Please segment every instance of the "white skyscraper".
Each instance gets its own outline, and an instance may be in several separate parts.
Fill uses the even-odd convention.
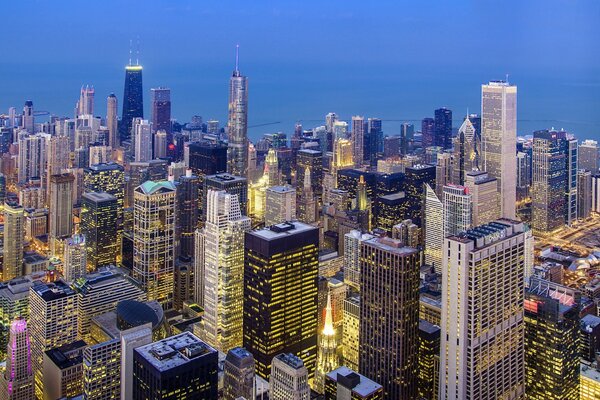
[[[523,288],[525,240],[524,223],[502,219],[486,225],[479,226],[458,235],[444,239],[444,251],[442,274],[442,301],[439,400],[516,399],[523,399],[525,387],[524,348],[524,292]]]
[[[363,234],[358,230],[353,230],[344,235],[344,282],[356,291],[360,291],[360,246],[362,241],[368,240],[373,238],[373,236],[369,234]]]
[[[270,378],[270,400],[310,400],[310,388],[308,384],[308,372],[301,359],[290,353],[276,355],[273,359]]]
[[[296,219],[296,190],[289,186],[273,186],[266,190],[265,224],[267,226],[273,225],[287,221],[291,221]]]
[[[153,151],[152,143],[152,139],[151,126],[148,120],[138,119],[136,118],[134,121],[134,131],[135,153],[135,162],[148,161],[152,159],[152,149]]]
[[[45,137],[42,135],[32,135],[19,133],[18,142],[19,147],[18,162],[18,182],[25,182],[29,179],[35,177],[43,177],[44,175],[46,164],[46,148]]]
[[[118,130],[118,101],[116,96],[112,92],[107,99],[107,109],[106,124],[109,131],[109,146],[113,148],[113,149],[119,147],[120,141]]]
[[[67,282],[71,283],[76,279],[86,274],[87,257],[85,236],[80,234],[75,234],[70,238],[66,239],[64,245],[63,268],[63,277]]]
[[[204,276],[204,340],[209,344],[219,350],[224,352],[243,345],[243,306],[242,301],[244,289],[244,242],[245,232],[251,230],[251,222],[249,218],[242,215],[237,195],[221,191],[208,190],[207,199],[206,222],[203,234],[205,243],[203,256]]]
[[[25,230],[25,225],[24,210],[22,206],[16,203],[10,202],[4,203],[4,215],[3,266],[2,281],[8,281],[23,275],[23,245]]]
[[[360,116],[353,116],[352,119],[351,133],[354,150],[353,151],[353,160],[356,167],[361,167],[363,162],[364,144],[364,138],[365,130],[364,117]]]
[[[233,175],[240,176],[247,178],[248,170],[248,142],[247,131],[248,109],[248,84],[247,77],[241,74],[238,63],[239,59],[238,55],[239,45],[236,49],[236,64],[229,85],[228,125],[227,172]]]
[[[498,180],[498,184],[501,200],[501,214],[503,218],[515,219],[516,210],[516,142],[517,108],[517,87],[503,81],[492,81],[487,84],[482,85],[482,153],[483,169]]]
[[[444,203],[444,237],[457,234],[470,228],[472,224],[472,197],[469,192],[464,186],[450,184],[443,187]]]
[[[94,99],[95,91],[92,85],[91,89],[87,84],[85,87],[81,86],[80,97],[78,104],[78,115],[94,115]]]
[[[424,220],[423,227],[424,249],[424,261],[426,265],[434,266],[437,273],[441,273],[442,257],[442,249],[444,237],[444,207],[442,202],[438,197],[436,193],[429,184],[425,184],[425,191]]]

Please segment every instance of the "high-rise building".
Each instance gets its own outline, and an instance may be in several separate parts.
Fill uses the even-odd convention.
[[[523,222],[502,219],[444,239],[442,283],[441,358],[440,362],[439,399],[471,400],[502,397],[521,400],[525,393],[524,350],[524,322],[523,317],[524,287],[523,283],[525,239]]]
[[[448,149],[452,147],[452,111],[448,109],[443,107],[435,110],[434,129],[434,143],[433,145],[442,147],[444,149]]]
[[[142,72],[142,66],[136,62],[136,66],[132,64],[130,58],[129,63],[125,68],[125,79],[123,101],[123,106],[121,120],[119,125],[120,137],[121,141],[131,140],[131,131],[134,118],[143,118],[143,95]]]
[[[456,183],[453,174],[453,155],[447,152],[437,153],[436,174],[435,185],[436,189],[436,193],[439,197],[443,197],[443,189],[445,185],[452,183]]]
[[[185,332],[157,342],[135,348],[133,352],[133,387],[132,400],[154,399],[159,400],[196,399],[218,400],[218,352],[189,332]]]
[[[475,128],[470,120],[467,116],[458,131],[457,135],[453,140],[453,164],[452,183],[463,185],[465,184],[466,174],[479,169],[481,150],[480,138],[475,134]]]
[[[482,85],[482,97],[481,101],[482,119],[482,130],[481,134],[482,144],[482,169],[497,179],[501,202],[501,212],[502,218],[515,219],[516,189],[516,135],[517,113],[517,87],[503,81],[491,81],[487,84]]]
[[[30,400],[34,398],[34,377],[32,369],[29,332],[26,319],[20,317],[11,322],[8,338],[6,365],[4,372],[0,377],[0,398],[8,400]]]
[[[440,365],[440,338],[441,332],[440,327],[422,319],[419,322],[419,362],[418,395],[420,399],[429,399],[433,400],[438,399],[439,365]]]
[[[304,171],[303,190],[298,197],[297,206],[297,217],[299,221],[310,224],[314,223],[317,218],[317,205],[314,193],[312,188],[311,175],[311,169],[306,166]]]
[[[412,148],[414,141],[414,125],[405,122],[401,124],[401,134],[400,153],[403,155],[407,155]]]
[[[110,194],[117,198],[117,210],[119,219],[122,218],[123,209],[125,205],[125,177],[124,168],[119,164],[112,162],[111,163],[92,165],[84,169],[83,182],[85,192],[105,192]]]
[[[325,310],[325,315],[323,328],[318,336],[317,366],[316,367],[314,384],[315,390],[319,393],[324,393],[325,389],[325,376],[339,366],[339,361],[337,352],[338,348],[337,332],[336,332],[333,321],[333,314],[331,300],[331,294],[330,291],[327,295],[327,304]]]
[[[472,199],[472,226],[478,226],[492,222],[500,218],[500,207],[496,179],[491,177],[484,171],[470,171],[465,176],[465,181],[464,185]]]
[[[592,175],[590,171],[584,170],[579,170],[577,174],[577,213],[578,219],[586,219],[590,217],[592,208]]]
[[[343,303],[343,333],[342,337],[343,359],[343,365],[347,366],[351,369],[355,370],[359,370],[360,338],[360,298],[357,294],[346,298]]]
[[[251,353],[241,347],[237,347],[229,350],[225,359],[224,365],[223,400],[235,400],[241,397],[248,399],[255,399],[255,392],[254,388],[255,382],[255,364],[254,359]]]
[[[236,49],[236,61],[235,68],[229,83],[228,132],[227,165],[227,173],[247,178],[248,166],[248,142],[247,131],[248,109],[248,85],[246,76],[241,75],[238,66],[239,45]]]
[[[83,399],[111,400],[120,398],[121,388],[121,383],[119,379],[119,374],[121,366],[121,344],[119,339],[114,339],[98,343],[92,344],[84,349],[83,354]]]
[[[287,222],[247,233],[245,240],[244,295],[244,347],[255,356],[258,376],[268,379],[271,369],[271,362],[274,356],[282,352],[289,352],[303,357],[310,376],[314,375],[317,345],[317,290],[319,233],[317,228],[300,222]],[[295,290],[290,290],[288,282],[296,282]]]
[[[433,266],[437,273],[441,273],[442,261],[442,251],[444,235],[444,205],[430,185],[428,183],[425,187],[424,218],[423,228],[424,250],[424,261],[426,265]]]
[[[198,143],[190,143],[188,147],[189,149],[189,166],[195,175],[202,177],[226,172],[227,162],[227,146],[222,144],[200,142]]]
[[[468,229],[472,226],[472,217],[473,203],[472,196],[467,188],[459,185],[450,184],[443,187],[444,203],[443,223],[444,227],[444,237],[455,235]]]
[[[154,132],[162,130],[166,132],[168,136],[171,132],[171,92],[169,88],[161,87],[151,89],[151,114],[152,128]]]
[[[380,400],[384,399],[384,391],[382,386],[366,377],[355,372],[352,369],[345,366],[341,366],[327,374],[325,378],[325,400]]]
[[[112,92],[107,99],[107,109],[106,124],[109,131],[109,136],[108,143],[111,148],[115,149],[119,147],[120,143],[120,138],[118,128],[118,101],[116,96]]]
[[[77,104],[77,116],[86,115],[94,115],[94,99],[95,91],[93,87],[89,87],[89,84],[84,87],[82,85],[80,92],[80,96],[79,100]]]
[[[18,172],[17,179],[19,183],[24,183],[33,178],[40,178],[44,177],[46,164],[46,147],[45,139],[42,135],[24,134],[20,133],[18,139]]]
[[[77,338],[77,332],[78,316],[76,304],[77,298],[74,290],[61,280],[53,283],[43,283],[39,282],[30,288],[29,313],[29,324],[31,353],[31,364],[32,370],[35,375],[35,397],[39,400],[44,399],[44,382],[43,361],[45,351],[71,343]]]
[[[308,371],[301,359],[292,353],[284,353],[278,355],[273,358],[269,384],[270,384],[269,397],[272,400],[310,400],[310,388],[308,384]]]
[[[435,122],[433,118],[424,118],[421,123],[422,145],[423,148],[428,148],[426,147],[434,146],[435,141],[434,134],[434,128]]]
[[[132,274],[134,278],[139,281],[143,289],[148,295],[148,300],[158,300],[165,309],[169,310],[172,306],[174,283],[174,267],[176,188],[172,182],[164,181],[146,181],[135,189],[134,196],[134,221],[133,225],[134,239],[134,262]]]
[[[360,260],[360,246],[362,241],[368,240],[373,238],[373,236],[369,234],[364,234],[357,230],[353,230],[344,235],[344,282],[350,287],[357,292],[360,292],[361,273]]]
[[[72,237],[65,239],[63,255],[63,277],[67,282],[71,283],[86,274],[87,270],[87,262],[86,237],[81,234],[74,234]]]
[[[23,275],[23,246],[25,229],[24,208],[18,204],[11,201],[4,203],[3,259],[2,278],[3,281],[8,281]]]
[[[567,178],[567,185],[565,193],[566,201],[566,212],[565,221],[568,226],[572,226],[573,223],[577,221],[577,182],[578,160],[577,162],[578,154],[578,140],[572,137],[567,137],[567,162],[566,166]]]
[[[164,159],[168,157],[168,133],[164,130],[159,130],[154,133],[153,158],[156,159]]]
[[[351,138],[353,145],[353,158],[355,167],[361,167],[363,162],[364,143],[365,131],[364,117],[360,116],[352,116],[351,134]]]
[[[35,119],[33,105],[33,103],[31,100],[26,101],[23,109],[22,118],[22,126],[24,130],[31,134],[35,133]]]
[[[289,186],[271,186],[266,191],[265,224],[265,226],[269,226],[296,219],[296,190]]]
[[[296,186],[299,193],[300,194],[302,187],[298,182],[305,182],[306,167],[310,171],[312,191],[317,197],[323,194],[323,152],[311,149],[302,149],[298,151],[297,157]]]
[[[118,230],[119,232],[118,217],[118,201],[116,197],[106,192],[89,192],[82,195],[79,230],[85,237],[87,253],[87,261],[89,270],[95,270],[102,266],[115,265],[120,250]]]
[[[135,348],[146,345],[151,344],[153,340],[152,333],[152,323],[147,323],[142,325],[125,330],[119,333],[120,335],[121,349],[121,364],[120,369],[121,393],[120,400],[128,400],[133,398],[133,388],[134,384],[133,371],[133,360],[134,356],[133,352]]]
[[[531,155],[527,152],[517,152],[517,200],[520,201],[528,197],[530,192],[531,180]]]
[[[176,237],[179,243],[179,249],[178,254],[185,256],[192,256],[194,249],[194,233],[198,225],[199,216],[198,207],[200,184],[198,176],[192,174],[192,170],[187,170],[185,175],[179,178],[179,184],[177,188],[177,222]]]
[[[360,257],[361,279],[360,322],[360,349],[359,372],[371,379],[376,379],[383,386],[386,397],[398,399],[403,398],[416,398],[417,390],[418,346],[419,297],[418,293],[419,287],[420,255],[419,250],[409,247],[404,247],[398,239],[384,238],[372,238],[361,243]]]
[[[365,161],[369,159],[370,165],[376,165],[377,160],[383,152],[383,143],[384,139],[382,127],[382,123],[381,119],[377,118],[368,118],[367,123],[367,133],[365,139],[365,149],[363,153]]]
[[[135,161],[138,162],[149,161],[153,159],[153,153],[151,125],[148,120],[146,120],[139,118],[134,118],[132,128],[134,137],[135,149]]]
[[[52,348],[44,352],[43,359],[43,379],[44,400],[71,398],[79,396],[83,393],[83,352],[87,344],[81,340],[77,340]]]
[[[203,303],[204,311],[203,318],[204,326],[203,339],[212,346],[221,351],[226,352],[233,348],[241,346],[243,341],[243,304],[241,300],[244,296],[244,234],[251,229],[251,220],[242,214],[237,195],[233,195],[226,192],[209,190],[207,198],[207,217],[205,226],[203,231],[204,253],[199,255],[200,260],[197,264],[203,272]]]
[[[65,174],[53,175],[50,178],[49,209],[49,236],[52,241],[51,246],[52,251],[56,253],[57,246],[54,242],[71,236],[73,232],[73,189],[75,178],[73,174],[69,173],[63,173]]]
[[[214,175],[209,175],[205,177],[203,186],[202,207],[203,212],[202,217],[203,222],[206,218],[207,200],[208,190],[222,191],[223,190],[230,194],[237,194],[241,210],[244,215],[248,209],[248,183],[247,179],[239,176],[234,176],[227,173],[219,173]]]
[[[417,225],[421,226],[422,212],[422,206],[425,196],[425,184],[435,185],[435,166],[419,164],[405,169],[405,177],[404,190],[407,196],[407,204],[409,205],[405,219],[410,219]]]
[[[579,146],[578,151],[578,169],[583,169],[589,171],[593,174],[595,174],[598,172],[599,164],[599,150],[597,141],[591,140],[583,140]]]
[[[578,349],[579,323],[579,312],[578,295],[576,291],[570,288],[544,280],[533,278],[525,295],[525,356],[526,390],[527,399],[552,400],[579,400],[579,373],[580,361]]]

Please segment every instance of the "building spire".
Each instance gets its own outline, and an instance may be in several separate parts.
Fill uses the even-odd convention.
[[[333,320],[331,302],[331,297],[330,292],[329,290],[327,297],[327,305],[325,311],[325,318],[323,331],[323,335],[330,336],[334,336],[335,334],[335,330],[333,324]]]
[[[136,60],[136,65],[139,66],[139,60],[140,48],[140,44],[139,35],[137,38],[137,43]]]
[[[236,47],[235,66],[234,72],[234,76],[240,76],[239,67],[239,44],[237,44]]]
[[[129,54],[129,61],[128,65],[131,66],[132,64],[132,39],[130,39]]]

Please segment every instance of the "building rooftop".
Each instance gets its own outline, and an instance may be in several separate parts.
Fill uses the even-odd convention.
[[[514,221],[506,219],[501,219],[490,223],[479,226],[449,237],[450,238],[465,243],[467,243],[471,241],[476,242],[476,248],[484,247],[494,242],[514,235],[515,234],[523,232],[523,223],[518,221]]]
[[[159,371],[166,371],[187,363],[194,359],[213,353],[218,352],[189,332],[185,332],[144,346],[138,347],[135,351]]]
[[[285,222],[278,224],[248,233],[266,240],[271,240],[283,238],[294,234],[307,231],[317,229],[313,226],[297,221],[293,221],[289,222]]]
[[[582,376],[600,383],[600,371],[597,370],[594,366],[587,364],[581,363],[580,366],[580,375]]]
[[[351,386],[349,389],[361,396],[365,397],[375,392],[383,390],[381,385],[371,380],[366,377],[355,372],[345,366],[341,366],[327,374],[328,377],[339,384],[346,387]]]
[[[429,334],[434,334],[438,332],[440,332],[440,327],[428,321],[421,319],[419,321],[419,330],[425,332]]]
[[[321,151],[314,150],[312,149],[304,148],[297,151],[300,152],[313,155],[320,155],[321,153]]]
[[[176,191],[176,187],[174,183],[170,181],[146,181],[136,188],[136,191],[140,192],[147,195],[150,195],[158,193],[163,193],[172,192]]]
[[[67,297],[75,294],[75,291],[63,281],[60,280],[53,283],[47,283],[37,282],[32,286],[31,290],[38,294],[43,300],[47,301],[52,301]]]
[[[220,173],[218,174],[210,175],[206,176],[206,180],[216,181],[221,182],[245,182],[246,178],[239,176],[232,175],[227,173]]]
[[[87,192],[82,195],[83,198],[86,198],[91,200],[95,202],[114,201],[117,201],[116,197],[108,193],[104,192]]]
[[[408,254],[417,252],[417,249],[412,247],[404,246],[400,240],[386,237],[375,237],[370,239],[362,241],[364,244],[368,244],[377,247],[386,251],[391,252],[398,254]]]
[[[123,171],[124,169],[122,166],[114,162],[109,162],[111,163],[106,163],[94,164],[84,169],[87,170],[97,172],[103,171],[107,171],[116,170]]]
[[[295,192],[295,189],[290,186],[273,186],[266,189],[269,191],[281,193],[284,193]]]
[[[295,369],[299,369],[304,367],[304,364],[301,358],[298,357],[291,353],[283,353],[274,357],[274,358]]]
[[[48,357],[56,366],[62,370],[83,363],[83,349],[88,346],[84,340],[78,340],[71,343],[49,350],[45,352]]]
[[[597,315],[588,314],[581,318],[580,323],[581,330],[591,333],[593,329],[600,325],[600,317],[596,316]]]

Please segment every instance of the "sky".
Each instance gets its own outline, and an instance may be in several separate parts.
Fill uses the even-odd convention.
[[[565,128],[581,138],[600,139],[600,2],[596,0],[417,1],[323,1],[104,0],[100,1],[32,0],[3,2],[0,35],[3,39],[0,67],[0,113],[14,105],[20,110],[25,100],[33,100],[35,108],[59,115],[71,115],[82,84],[96,87],[96,114],[105,115],[105,97],[113,91],[121,101],[125,67],[129,57],[130,40],[140,43],[139,59],[144,68],[145,116],[149,117],[150,87],[164,86],[171,87],[173,117],[184,123],[193,115],[225,121],[227,110],[227,86],[234,64],[235,45],[240,44],[240,71],[249,77],[249,125],[274,124],[250,128],[251,139],[272,131],[292,132],[294,122],[301,121],[306,128],[322,124],[326,113],[333,111],[346,120],[355,115],[383,118],[385,134],[398,134],[400,123],[432,116],[434,109],[444,106],[454,110],[454,125],[458,126],[465,112],[480,112],[480,83],[507,77],[518,86],[518,133],[525,136],[536,129]]]

